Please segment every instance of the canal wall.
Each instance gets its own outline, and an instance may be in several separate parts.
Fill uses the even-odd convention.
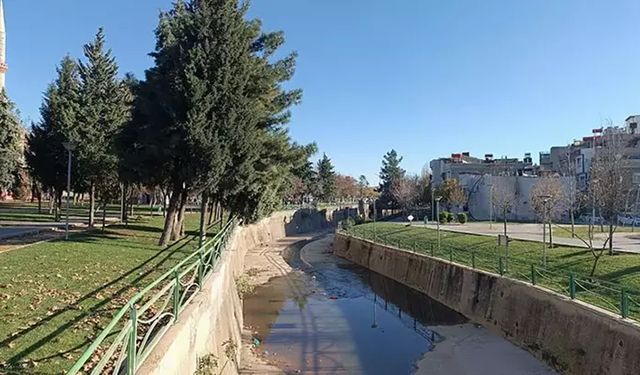
[[[238,294],[236,281],[244,271],[244,259],[248,249],[291,235],[318,231],[334,226],[336,221],[344,214],[339,210],[323,210],[304,209],[296,211],[279,212],[257,223],[236,228],[232,235],[228,248],[222,253],[213,274],[206,280],[202,289],[185,308],[177,321],[162,338],[139,369],[138,374],[178,375],[193,374],[200,368],[207,367],[217,374],[237,374],[241,351],[241,333],[243,326],[243,317],[242,302]],[[215,362],[215,366],[210,365]]]
[[[640,329],[636,324],[594,307],[524,283],[427,256],[343,235],[337,234],[334,243],[335,254],[422,292],[504,337],[513,343],[524,348],[563,374],[640,374]]]

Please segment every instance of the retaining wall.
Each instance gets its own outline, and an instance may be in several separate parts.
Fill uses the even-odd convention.
[[[223,252],[214,272],[206,281],[201,291],[181,313],[177,322],[160,341],[139,369],[138,374],[178,375],[193,374],[197,371],[199,358],[217,359],[216,374],[237,374],[236,364],[240,363],[241,333],[243,325],[243,316],[242,303],[236,290],[236,279],[244,272],[244,259],[248,250],[259,245],[290,235],[321,230],[332,226],[334,218],[340,216],[339,211],[302,209],[294,212],[280,212],[255,224],[236,228],[227,250]],[[230,359],[227,353],[232,354]]]
[[[335,254],[422,292],[503,336],[513,343],[526,349],[562,373],[573,374],[640,374],[640,328],[634,323],[615,316],[607,312],[527,284],[445,261],[364,240],[337,234],[334,243]]]

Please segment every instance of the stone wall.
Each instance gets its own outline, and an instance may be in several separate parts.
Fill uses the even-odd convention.
[[[513,343],[526,349],[562,373],[573,374],[640,374],[640,328],[633,322],[622,319],[607,312],[524,283],[426,256],[338,234],[334,243],[335,254],[422,292],[508,339]]]
[[[306,209],[293,212],[279,212],[255,224],[238,227],[233,233],[229,248],[223,252],[214,272],[206,281],[201,291],[182,312],[177,322],[160,341],[138,371],[139,374],[175,375],[193,374],[197,370],[199,359],[208,358],[217,360],[216,374],[237,374],[237,365],[240,361],[241,332],[243,325],[243,316],[242,303],[236,290],[236,280],[244,271],[244,259],[248,250],[259,245],[290,235],[321,230],[334,225],[333,219],[341,213],[330,210],[318,211]],[[229,358],[227,352],[234,354]]]

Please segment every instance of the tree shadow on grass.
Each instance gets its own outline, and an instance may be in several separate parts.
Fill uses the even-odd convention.
[[[592,253],[588,250],[578,250],[569,253],[558,256],[557,257],[557,258],[562,259],[568,259],[578,257],[582,257],[588,255],[590,256],[591,254]]]
[[[143,232],[156,233],[161,233],[163,230],[160,228],[153,226],[149,225],[131,224],[127,225],[121,224],[116,224],[118,225],[113,225],[109,227],[109,229],[118,230],[127,230]]]
[[[107,283],[87,293],[76,301],[73,305],[69,305],[64,308],[59,310],[52,314],[39,320],[30,326],[12,334],[12,336],[0,341],[0,347],[4,347],[35,330],[44,326],[55,318],[63,314],[72,310],[76,310],[81,303],[93,297],[98,293],[124,280],[128,277],[137,273],[136,277],[107,298],[98,302],[83,313],[66,322],[53,331],[6,360],[8,366],[19,366],[21,361],[26,358],[35,351],[86,318],[94,315],[103,310],[112,301],[133,288],[148,276],[156,269],[172,258],[175,254],[191,243],[196,238],[185,238],[160,251],[156,254],[139,265]],[[146,266],[158,258],[162,258],[152,268],[143,272],[139,272]],[[80,348],[92,340],[86,340]],[[65,354],[63,350],[60,355]]]
[[[607,273],[598,275],[599,278],[608,281],[619,281],[620,278],[624,276],[628,276],[631,274],[635,274],[637,277],[640,272],[640,265],[635,265],[637,266],[633,266],[621,269]]]

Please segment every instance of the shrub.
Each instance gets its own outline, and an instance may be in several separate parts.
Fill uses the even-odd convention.
[[[446,216],[447,223],[449,223],[453,222],[454,218],[454,215],[452,213],[448,212],[447,213],[447,218]]]
[[[457,220],[460,224],[464,224],[468,221],[468,217],[466,213],[458,213],[457,216]]]
[[[441,224],[449,223],[452,222],[454,217],[453,216],[450,212],[444,211],[439,213],[439,220]]]

